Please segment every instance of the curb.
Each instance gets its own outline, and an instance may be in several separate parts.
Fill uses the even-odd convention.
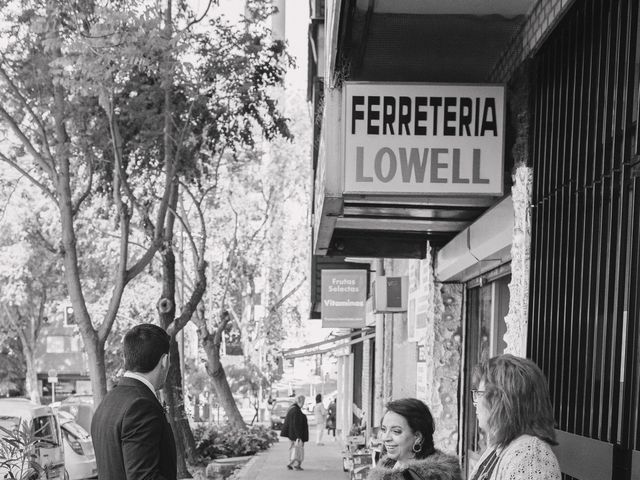
[[[265,451],[257,453],[238,470],[230,477],[234,480],[248,480],[252,477],[248,476],[253,469],[254,465],[258,463],[263,464],[266,459],[267,455],[264,454],[268,451]]]

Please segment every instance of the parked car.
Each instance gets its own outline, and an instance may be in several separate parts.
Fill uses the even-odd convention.
[[[74,394],[62,400],[58,407],[60,411],[66,411],[72,414],[75,420],[82,428],[88,432],[91,432],[91,421],[94,413],[93,396],[85,394]]]
[[[11,478],[21,470],[17,464],[22,460],[17,456],[30,455],[40,468],[30,470],[23,480],[44,480],[45,475],[48,480],[65,480],[65,475],[62,433],[57,418],[52,409],[48,406],[39,405],[27,399],[19,398],[1,398],[0,403],[0,426],[4,428],[0,432],[0,437],[5,440],[20,433],[21,425],[26,426],[26,431],[30,436],[29,451],[16,453],[15,458],[2,458],[4,466],[0,467],[0,478]],[[43,473],[46,467],[47,473]]]
[[[90,434],[75,421],[71,413],[64,411],[58,411],[58,417],[64,440],[64,450],[65,468],[67,472],[69,480],[82,480],[90,478],[97,478],[97,468],[94,450]]]
[[[283,398],[277,398],[272,404],[270,412],[270,418],[271,428],[275,430],[281,429],[288,410],[290,406],[291,406],[295,399],[291,397],[285,397]]]

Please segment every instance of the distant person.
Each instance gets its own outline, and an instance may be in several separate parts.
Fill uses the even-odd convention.
[[[169,366],[169,353],[170,337],[161,327],[151,324],[139,324],[129,330],[124,337],[123,347],[126,371],[116,387],[107,393],[95,412],[91,427],[91,432],[96,458],[99,480],[141,480],[177,480],[176,450],[173,433],[162,406],[155,393],[164,386]]]
[[[532,480],[560,480],[561,474],[558,462],[550,446],[557,444],[555,437],[553,411],[546,379],[538,366],[530,360],[506,354],[494,357],[483,362],[476,366],[473,377],[477,389],[472,390],[473,399],[479,426],[488,436],[488,446],[469,478],[473,480],[506,480],[514,478]]]
[[[323,435],[325,427],[327,415],[328,411],[327,410],[322,402],[322,394],[317,394],[315,398],[314,413],[316,424],[316,445],[323,445],[322,440]]]
[[[330,403],[328,407],[327,412],[326,427],[328,435],[333,435],[333,440],[336,440],[335,436],[336,428],[336,399],[334,398]]]
[[[302,465],[304,458],[304,443],[309,440],[308,422],[306,415],[301,411],[305,401],[304,395],[299,395],[294,403],[289,407],[282,427],[281,436],[289,438],[290,442],[289,451],[289,462],[287,465],[288,470],[303,470]]]
[[[434,429],[434,421],[429,409],[422,401],[414,398],[405,398],[389,402],[386,406],[386,410],[381,423],[379,438],[382,442],[382,456],[376,466],[370,469],[367,480],[462,480],[462,475],[457,457],[441,452],[434,447],[433,437]]]

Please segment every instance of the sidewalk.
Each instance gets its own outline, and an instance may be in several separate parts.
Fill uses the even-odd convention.
[[[273,445],[270,449],[255,456],[236,476],[238,480],[325,480],[329,479],[348,480],[348,473],[343,471],[342,454],[342,446],[340,441],[335,441],[325,435],[324,440],[325,444],[319,446],[315,444],[315,430],[310,428],[310,442],[305,443],[305,458],[302,465],[303,471],[288,470],[286,466],[288,462],[289,439],[281,438],[279,442]]]

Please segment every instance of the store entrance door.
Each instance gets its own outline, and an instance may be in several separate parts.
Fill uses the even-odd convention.
[[[474,387],[472,375],[476,364],[496,355],[504,353],[506,346],[503,338],[506,331],[505,317],[508,313],[509,303],[509,292],[508,285],[511,279],[510,271],[503,267],[494,273],[474,279],[467,283],[467,293],[464,377],[463,381],[464,389],[462,394],[464,407],[464,439],[465,453],[463,461],[468,476],[486,447],[486,437],[479,429],[470,391]]]

